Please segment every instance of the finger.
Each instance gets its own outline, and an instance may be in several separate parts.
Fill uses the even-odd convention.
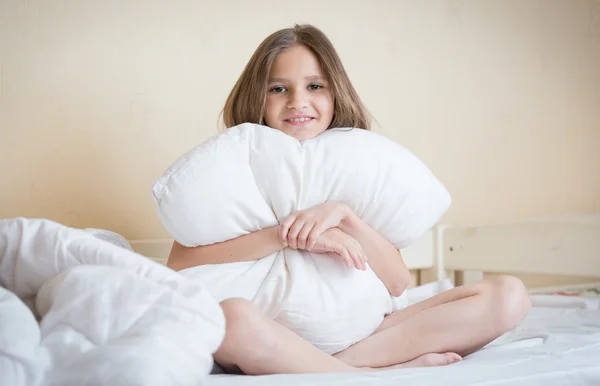
[[[363,257],[363,253],[361,245],[354,239],[352,239],[351,242],[353,254],[353,259],[355,267],[360,270],[366,270],[366,265],[364,264]]]
[[[307,247],[307,238],[314,226],[314,224],[309,223],[305,223],[303,227],[299,233],[297,240],[299,250],[300,249],[307,250],[311,250]]]
[[[367,270],[367,266],[366,261],[367,263],[368,259],[362,247],[358,242],[359,241],[355,241],[357,255],[360,261],[360,264],[363,270]]]
[[[348,268],[352,268],[353,263],[351,258],[350,255],[345,247],[339,244],[335,251],[338,255],[344,259],[345,263],[345,264]]]
[[[352,244],[356,249],[356,250],[359,254],[361,258],[361,260],[366,261],[368,260],[366,255],[362,246],[357,240],[353,238],[352,240]]]
[[[367,270],[367,263],[368,259],[364,251],[360,245],[361,244],[358,244],[357,251],[357,255],[359,259],[363,270]]]
[[[331,243],[327,245],[331,252],[335,253],[338,256],[344,260],[344,264],[349,268],[351,267],[352,263],[348,256],[344,246],[342,244],[335,242],[337,243]]]
[[[290,228],[287,236],[287,240],[289,247],[293,249],[297,249],[298,247],[297,242],[297,238],[300,231],[304,225],[304,223],[298,220],[296,220]]]
[[[355,239],[347,235],[347,244],[351,253],[353,263],[356,268],[360,270],[366,270],[366,266],[363,261],[363,257],[364,253],[363,252],[362,247],[359,242]]]
[[[319,222],[315,224],[307,238],[307,249],[312,249],[316,243],[318,239],[327,229],[325,225],[326,224],[320,223]]]
[[[289,216],[281,223],[280,228],[279,236],[280,240],[284,245],[288,244],[287,240],[290,227],[293,225],[296,219],[296,216],[297,215],[293,214]]]
[[[360,256],[360,254],[357,250],[353,250],[353,252],[351,255],[355,268],[359,270],[365,270],[365,267]]]
[[[362,271],[364,271],[368,268],[365,266],[365,262],[362,259],[360,252],[356,251],[354,256],[354,260],[356,263],[357,264],[356,269],[358,269]]]

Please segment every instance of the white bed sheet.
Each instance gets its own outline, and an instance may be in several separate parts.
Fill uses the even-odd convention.
[[[402,386],[420,386],[459,385],[463,386],[500,385],[519,386],[600,385],[600,298],[573,298],[560,296],[533,295],[533,309],[519,327],[495,340],[485,347],[456,364],[440,367],[401,369],[375,373],[355,374],[283,375],[260,376],[212,375],[205,381],[207,386],[249,386],[253,385],[268,386],[325,385],[330,386],[353,385]],[[433,286],[413,291],[412,300],[426,296]]]

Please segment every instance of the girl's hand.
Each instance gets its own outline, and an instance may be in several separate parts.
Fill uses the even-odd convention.
[[[323,232],[317,239],[314,246],[307,250],[314,253],[334,253],[343,259],[347,267],[350,268],[353,266],[357,269],[362,270],[367,270],[366,263],[367,259],[361,246],[357,240],[337,228],[330,228]]]
[[[347,205],[336,202],[326,202],[305,210],[301,210],[293,213],[282,222],[280,228],[280,241],[285,245],[293,249],[302,249],[309,250],[314,248],[315,244],[322,233],[329,229],[339,226],[344,219],[349,215],[350,209]]]

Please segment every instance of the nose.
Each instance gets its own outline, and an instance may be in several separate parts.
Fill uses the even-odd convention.
[[[308,92],[301,88],[297,88],[289,93],[289,98],[287,104],[287,108],[291,110],[299,110],[308,107],[309,103],[308,98]]]

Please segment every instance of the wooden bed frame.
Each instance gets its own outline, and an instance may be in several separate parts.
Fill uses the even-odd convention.
[[[442,230],[442,247],[439,252],[438,258],[444,269],[457,272],[456,281],[460,283],[480,279],[483,273],[539,274],[559,276],[563,275],[600,278],[600,214],[579,216],[539,218],[504,224],[499,224],[470,227],[449,227]]]
[[[536,274],[577,276],[597,278],[600,282],[600,214],[578,216],[539,218],[510,223],[469,226],[439,226],[424,235],[417,243],[401,252],[409,269],[421,272],[420,284],[451,277],[455,285],[482,279],[484,273]],[[166,262],[172,243],[172,239],[160,239],[156,240],[131,240],[130,244],[135,251],[162,263]]]

